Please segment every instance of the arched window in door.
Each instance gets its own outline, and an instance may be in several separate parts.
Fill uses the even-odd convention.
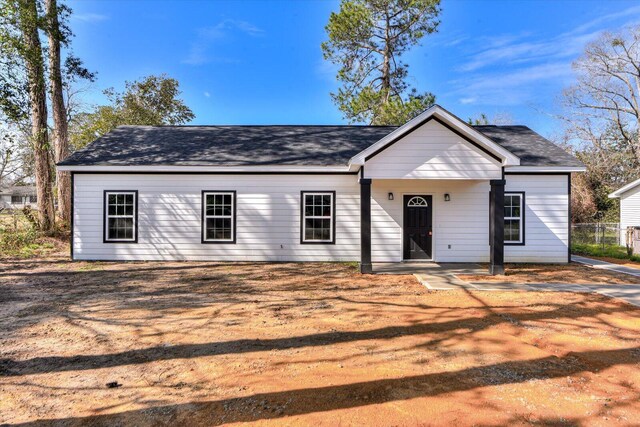
[[[428,206],[428,204],[424,197],[416,196],[414,197],[413,197],[407,202],[407,206],[410,207]]]

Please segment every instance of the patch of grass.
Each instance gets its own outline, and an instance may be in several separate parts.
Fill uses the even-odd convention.
[[[344,266],[345,265],[353,269],[356,269],[356,271],[359,267],[359,262],[355,261],[352,261],[348,262],[344,262]]]
[[[52,233],[56,236],[47,236],[37,230],[21,211],[14,211],[10,213],[0,215],[0,253],[2,256],[26,258],[30,258],[43,256],[55,250],[63,244],[64,237],[59,233]]]
[[[41,256],[55,249],[55,245],[53,243],[45,241],[45,242],[36,241],[36,242],[20,247],[16,252],[17,255],[23,258],[31,258]]]
[[[86,263],[88,264],[81,265],[75,270],[79,271],[102,271],[104,270],[102,266],[98,263]]]
[[[0,227],[0,251],[5,254],[12,255],[19,255],[23,250],[28,251],[33,250],[38,238],[38,232],[31,227],[19,227],[7,226],[5,227]]]
[[[572,246],[572,253],[578,255],[602,257],[606,257],[640,262],[640,256],[636,255],[628,256],[625,246],[613,245],[607,245],[603,246],[598,244],[578,244],[574,243]]]

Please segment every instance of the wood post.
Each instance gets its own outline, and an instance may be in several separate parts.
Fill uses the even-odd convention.
[[[500,275],[504,274],[504,194],[505,180],[490,180],[491,187],[490,194],[490,258],[489,273],[492,275]]]
[[[371,184],[372,180],[362,178],[358,180],[360,184],[361,208],[361,252],[360,269],[361,273],[366,274],[372,273],[371,250]]]

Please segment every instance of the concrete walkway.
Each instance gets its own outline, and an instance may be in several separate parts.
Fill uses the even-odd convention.
[[[409,263],[374,263],[373,268],[375,274],[413,274],[426,288],[435,290],[458,289],[468,287],[468,283],[458,278],[456,274],[488,275],[487,269],[478,264],[468,263],[459,263],[411,262]]]
[[[586,257],[576,255],[572,255],[571,259],[576,262],[590,266],[594,268],[609,270],[638,277],[640,277],[640,268],[630,267],[608,262],[594,259]]]
[[[563,283],[525,284],[497,283],[469,283],[469,287],[479,290],[486,291],[493,291],[498,290],[502,291],[513,290],[546,291],[574,292],[595,293],[614,298],[619,298],[633,305],[640,307],[640,284],[561,284]]]
[[[596,293],[609,297],[619,298],[633,305],[640,307],[640,269],[636,269],[603,262],[582,257],[572,256],[572,260],[578,262],[598,268],[608,269],[622,273],[635,275],[639,277],[638,284],[577,284],[555,283],[529,284],[517,284],[506,282],[484,283],[469,283],[458,278],[457,274],[488,275],[487,269],[477,264],[457,263],[404,263],[374,264],[374,273],[379,274],[413,274],[421,284],[430,290],[445,290],[468,289],[483,291],[511,291],[515,290],[528,291],[550,291]]]

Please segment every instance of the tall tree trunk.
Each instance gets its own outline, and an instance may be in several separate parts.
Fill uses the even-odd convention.
[[[389,99],[391,86],[391,63],[390,65],[391,57],[391,52],[392,50],[390,36],[390,26],[389,15],[386,11],[385,26],[384,51],[383,57],[382,72],[382,84],[381,88],[384,94],[384,98],[383,103],[387,103]]]
[[[40,228],[44,231],[49,231],[53,229],[55,219],[52,195],[50,158],[49,151],[47,123],[46,91],[43,58],[38,30],[38,14],[36,0],[19,0],[19,13],[21,30],[24,41],[24,58],[26,67],[29,90],[29,97],[32,129],[31,138],[34,150],[37,197],[39,206],[38,217]]]
[[[48,21],[49,63],[49,73],[52,113],[54,126],[53,134],[55,162],[59,162],[63,160],[69,155],[68,128],[67,114],[64,102],[62,82],[60,52],[61,36],[59,24],[57,2],[56,0],[46,0],[47,17]],[[65,224],[69,224],[71,217],[70,207],[71,203],[71,181],[69,172],[60,171],[56,169],[57,194],[58,206],[58,214]]]

